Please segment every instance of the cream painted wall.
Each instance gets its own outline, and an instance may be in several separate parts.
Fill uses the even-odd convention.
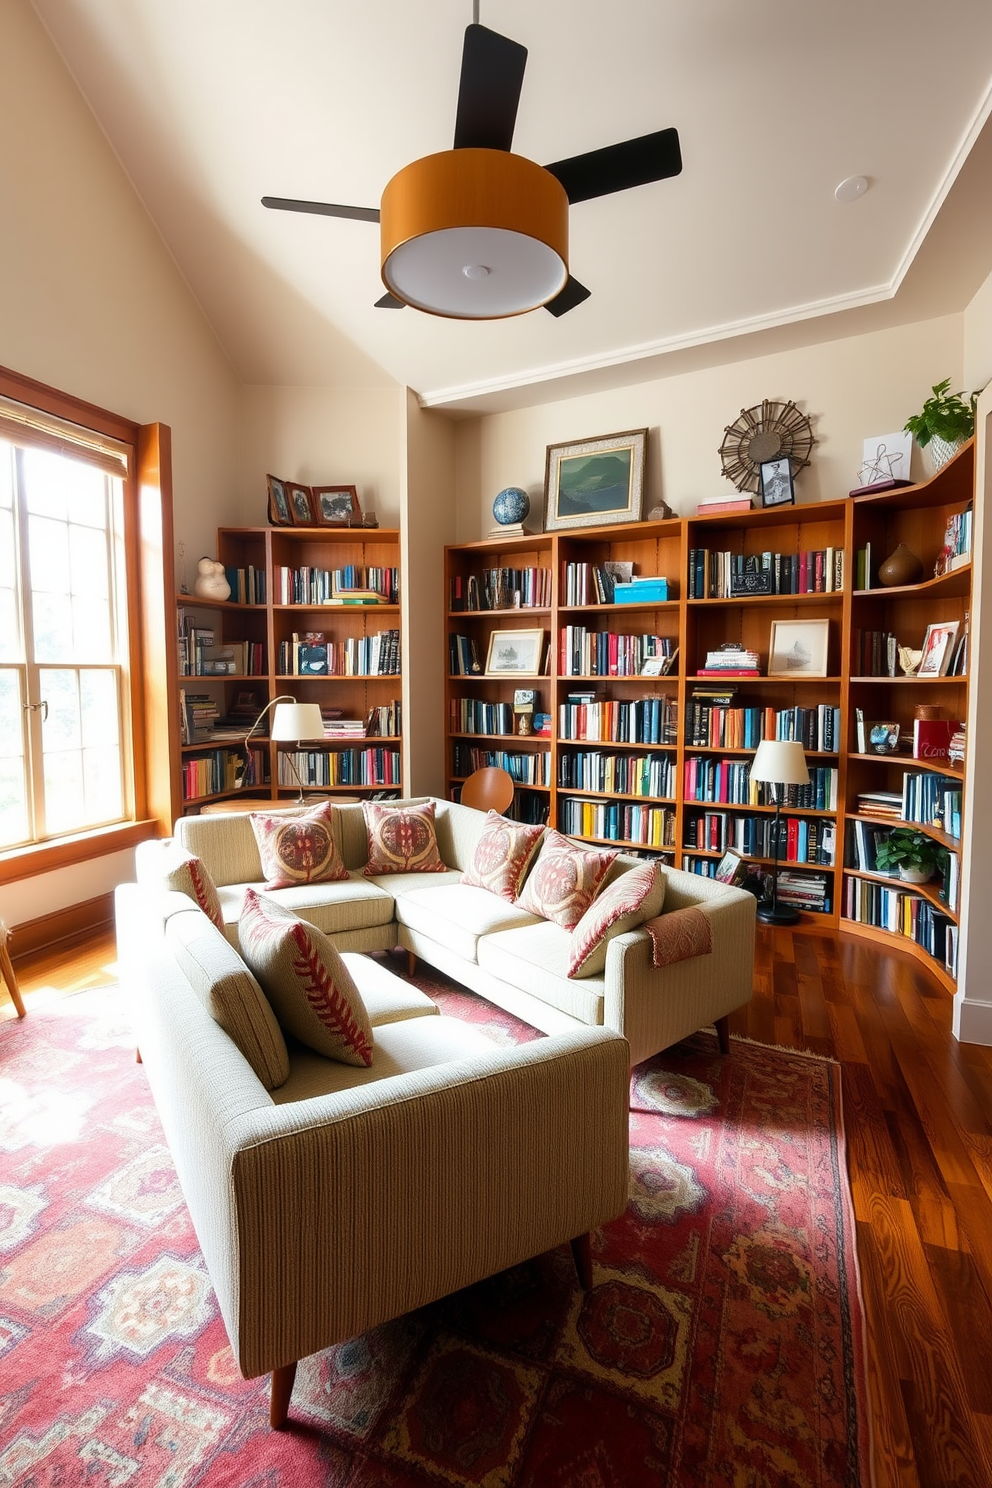
[[[405,389],[397,386],[345,389],[320,387],[246,386],[240,397],[237,476],[241,524],[253,526],[266,521],[266,473],[307,484],[356,484],[363,510],[375,510],[381,526],[399,526],[401,491],[405,483]]]
[[[846,494],[855,484],[865,437],[897,430],[922,402],[932,384],[947,375],[957,382],[962,370],[962,317],[956,315],[710,368],[575,398],[487,416],[457,426],[458,541],[480,538],[490,529],[492,497],[505,485],[521,485],[529,491],[534,515],[542,514],[546,445],[644,426],[650,427],[645,510],[662,496],[679,515],[693,514],[697,500],[734,490],[721,473],[718,451],[724,430],[744,408],[768,398],[793,399],[812,419],[816,438],[811,467],[798,476],[799,501],[823,500]]]
[[[964,314],[963,387],[968,390],[982,390],[992,379],[992,274],[990,274],[967,308]]]
[[[0,138],[0,190],[4,227],[0,245],[0,362],[14,370],[140,422],[165,421],[173,430],[176,524],[191,551],[206,550],[217,523],[238,518],[234,459],[238,386],[228,361],[79,92],[26,0],[2,0],[0,7]],[[36,876],[0,890],[0,912],[11,926],[105,893],[130,874],[131,854],[113,854],[82,866]]]
[[[404,666],[404,766],[412,794],[445,794],[445,739],[444,684],[446,650],[444,622],[444,545],[456,541],[455,464],[455,426],[446,418],[420,407],[413,392],[406,390],[406,485],[401,528],[404,553],[402,597],[407,644]]]

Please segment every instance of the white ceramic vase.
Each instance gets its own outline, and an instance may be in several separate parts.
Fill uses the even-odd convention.
[[[905,882],[913,884],[922,884],[928,882],[932,876],[931,872],[907,867],[900,864],[899,871],[900,879]]]
[[[957,451],[965,441],[961,438],[954,442],[949,442],[937,436],[932,436],[925,449],[932,472],[935,473],[943,467]]]

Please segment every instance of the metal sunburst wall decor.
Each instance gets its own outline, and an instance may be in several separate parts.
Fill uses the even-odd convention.
[[[749,409],[742,409],[740,417],[727,427],[719,450],[723,474],[733,481],[738,490],[756,493],[759,489],[761,463],[788,456],[793,476],[810,464],[809,455],[815,440],[812,434],[810,419],[802,413],[794,402],[767,399]]]

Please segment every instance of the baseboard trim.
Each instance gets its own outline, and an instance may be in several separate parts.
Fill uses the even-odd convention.
[[[68,947],[93,935],[111,929],[113,924],[114,892],[110,891],[92,899],[66,907],[41,917],[9,926],[9,949],[14,963],[40,952],[49,952],[58,947]]]

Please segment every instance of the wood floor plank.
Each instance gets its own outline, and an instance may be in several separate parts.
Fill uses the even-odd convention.
[[[868,1331],[868,1379],[873,1408],[873,1458],[875,1473],[875,1488],[921,1488],[912,1436],[906,1416],[901,1384],[895,1364],[895,1352],[889,1332],[888,1315],[883,1302],[884,1284],[882,1266],[870,1224],[859,1222],[857,1226],[857,1244]]]
[[[992,1307],[972,1256],[934,1245],[925,1245],[925,1252],[944,1309],[951,1323],[962,1357],[966,1359],[965,1380],[970,1407],[974,1412],[992,1414]]]

